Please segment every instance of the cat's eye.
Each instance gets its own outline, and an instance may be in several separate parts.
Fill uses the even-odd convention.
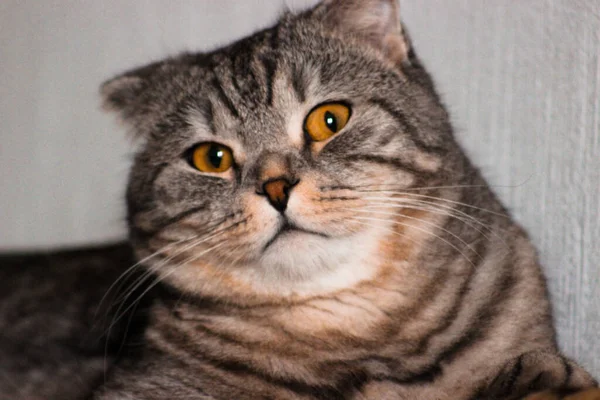
[[[308,136],[314,141],[323,141],[328,139],[343,129],[347,124],[351,114],[351,110],[348,105],[341,103],[329,103],[318,106],[312,110],[305,120],[304,129]]]
[[[215,173],[220,173],[225,172],[231,168],[234,160],[232,152],[227,146],[212,142],[206,142],[198,145],[193,148],[190,155],[189,160],[192,166],[202,172]]]

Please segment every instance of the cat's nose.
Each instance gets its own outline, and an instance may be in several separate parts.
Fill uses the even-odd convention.
[[[288,202],[291,190],[298,182],[298,180],[292,181],[286,178],[282,177],[281,178],[271,179],[265,182],[262,186],[262,191],[258,193],[266,196],[269,202],[275,209],[281,213],[285,212]]]

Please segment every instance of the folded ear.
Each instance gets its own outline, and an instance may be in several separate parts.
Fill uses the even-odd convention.
[[[101,87],[101,94],[103,103],[103,107],[107,110],[121,112],[128,108],[135,102],[143,88],[144,80],[134,75],[125,74],[111,79],[103,83]]]
[[[384,53],[386,57],[397,63],[407,63],[409,59],[410,44],[403,29],[400,19],[398,0],[323,0],[313,11],[313,17],[321,19],[325,27],[355,38]]]
[[[163,63],[159,62],[126,72],[111,79],[102,84],[100,89],[102,100],[103,108],[109,111],[113,111],[117,113],[122,121],[129,125],[136,134],[143,132],[145,116],[153,113],[153,108],[156,108],[151,88],[156,80],[156,75]]]

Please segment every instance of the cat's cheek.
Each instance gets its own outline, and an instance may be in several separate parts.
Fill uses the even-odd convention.
[[[303,221],[307,216],[315,216],[315,208],[312,204],[311,200],[316,198],[318,195],[314,182],[311,178],[303,178],[294,189],[290,196],[286,213],[287,217],[291,219],[295,223],[304,226]]]
[[[332,238],[353,235],[364,231],[364,225],[360,224],[353,218],[355,209],[365,206],[365,202],[355,195],[346,191],[323,193],[320,188],[331,183],[324,183],[316,177],[311,176],[303,178],[293,191],[288,204],[286,215],[291,222],[298,226],[311,231],[318,232]]]
[[[324,201],[316,177],[308,176],[310,177],[303,177],[299,183],[294,189],[289,200],[286,215],[293,223],[304,228],[330,234],[335,233],[327,231],[332,227],[332,219],[334,219],[334,214],[339,213],[343,208],[340,202]]]

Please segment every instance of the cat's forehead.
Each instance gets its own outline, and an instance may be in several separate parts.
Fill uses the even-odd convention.
[[[323,90],[318,63],[308,63],[295,51],[283,51],[279,46],[277,28],[272,28],[241,40],[225,48],[206,54],[186,55],[181,66],[181,81],[195,80],[194,84],[186,83],[186,90],[192,89],[186,102],[182,103],[181,113],[197,133],[240,140],[250,145],[264,143],[265,136],[271,136],[274,141],[281,136],[274,133],[286,131],[289,120],[307,112],[313,98],[320,95]],[[175,86],[174,90],[181,90]]]
[[[271,141],[288,140],[281,134],[288,133],[293,141],[302,135],[298,130],[306,114],[317,104],[328,101],[358,99],[366,96],[375,89],[371,83],[373,79],[389,73],[384,67],[368,57],[348,51],[337,43],[314,33],[306,37],[294,31],[277,26],[238,41],[231,45],[209,53],[184,55],[181,60],[181,82],[194,78],[193,84],[184,83],[187,87],[174,90],[192,90],[182,109],[184,117],[197,133],[214,135],[242,141],[248,145],[264,145],[266,137]]]

